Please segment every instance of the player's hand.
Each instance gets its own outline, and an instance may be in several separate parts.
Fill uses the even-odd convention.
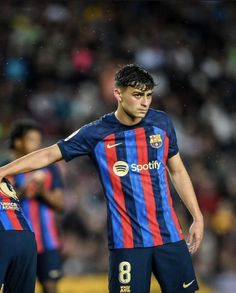
[[[32,198],[36,197],[43,192],[44,186],[44,179],[45,177],[43,172],[39,170],[39,171],[34,172],[32,175],[27,178],[25,185],[25,196],[28,198]]]
[[[194,220],[189,230],[189,233],[187,238],[187,242],[188,248],[190,253],[193,254],[197,251],[200,245],[203,238],[204,228],[204,224],[203,219],[199,220]]]

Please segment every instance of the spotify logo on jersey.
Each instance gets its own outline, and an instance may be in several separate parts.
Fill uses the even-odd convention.
[[[117,161],[113,166],[113,171],[117,176],[121,177],[127,175],[129,171],[136,173],[144,172],[146,171],[153,170],[152,172],[161,168],[161,162],[156,161],[158,160],[153,160],[153,161],[143,164],[137,164],[133,163],[129,166],[127,162],[123,161]]]
[[[113,171],[117,176],[122,177],[126,175],[127,175],[127,174],[129,171],[129,165],[124,161],[118,161],[114,163],[113,167]]]

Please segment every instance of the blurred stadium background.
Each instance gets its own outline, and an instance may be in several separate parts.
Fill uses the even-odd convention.
[[[200,250],[193,258],[199,279],[203,285],[200,292],[218,292],[231,293],[236,292],[236,168],[235,160],[236,150],[236,1],[51,1],[1,1],[0,26],[0,96],[1,108],[0,131],[1,147],[0,160],[7,155],[7,136],[10,124],[17,118],[28,117],[36,119],[43,126],[45,137],[45,146],[67,136],[82,125],[115,108],[116,103],[112,93],[114,72],[120,64],[135,62],[141,65],[151,72],[159,84],[155,91],[152,107],[166,111],[170,114],[175,123],[181,153],[192,178],[205,219],[205,237]],[[60,162],[65,184],[65,213],[57,217],[61,233],[65,278],[60,283],[60,293],[84,292],[93,293],[107,292],[107,276],[106,208],[100,184],[96,173],[89,160],[83,158],[67,164]],[[178,197],[173,193],[178,213],[185,231],[190,223],[190,218]],[[152,293],[160,292],[154,283]]]

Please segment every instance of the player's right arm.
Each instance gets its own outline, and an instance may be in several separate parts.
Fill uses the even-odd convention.
[[[52,146],[37,150],[18,159],[13,161],[10,163],[0,168],[0,182],[3,177],[8,176],[15,175],[20,173],[24,173],[28,172],[45,167],[53,163],[62,159],[62,155],[60,150],[57,144],[52,145]]]

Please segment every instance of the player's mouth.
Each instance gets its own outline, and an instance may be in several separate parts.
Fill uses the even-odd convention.
[[[147,110],[148,109],[140,109],[137,111],[143,114],[146,114]]]

